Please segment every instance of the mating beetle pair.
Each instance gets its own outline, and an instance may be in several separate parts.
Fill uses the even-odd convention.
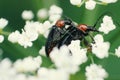
[[[68,45],[70,44],[72,40],[79,40],[83,41],[84,45],[89,47],[90,49],[91,47],[91,46],[89,42],[85,39],[86,36],[90,36],[92,40],[92,43],[95,43],[93,38],[90,34],[90,32],[100,32],[95,28],[100,19],[105,15],[101,15],[98,19],[94,25],[95,26],[88,26],[85,24],[81,24],[77,26],[75,25],[71,19],[67,18],[62,20],[58,20],[55,25],[53,25],[51,30],[48,36],[45,47],[46,55],[49,57],[50,52],[52,51],[54,47],[58,47],[59,48],[63,45]],[[67,28],[65,27],[67,24],[68,26]]]

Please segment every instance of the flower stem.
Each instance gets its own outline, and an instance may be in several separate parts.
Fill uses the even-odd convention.
[[[110,52],[109,54],[113,56],[117,56],[115,54]]]
[[[89,56],[92,63],[94,63],[94,60],[92,55]]]
[[[76,5],[79,7],[80,7],[84,4],[86,0],[83,0],[80,5]]]
[[[0,34],[2,34],[7,36],[11,33],[6,31],[5,31],[1,31]]]

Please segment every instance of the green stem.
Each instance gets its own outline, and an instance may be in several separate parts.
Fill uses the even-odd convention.
[[[109,54],[113,56],[117,56],[115,54],[110,52]]]
[[[86,0],[83,0],[80,5],[76,5],[79,7],[80,7],[84,4]]]
[[[1,31],[0,34],[2,34],[7,36],[11,33],[6,31],[5,31]]]
[[[92,63],[94,64],[94,60],[92,55],[89,56]]]

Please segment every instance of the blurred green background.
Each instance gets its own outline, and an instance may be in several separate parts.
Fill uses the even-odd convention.
[[[90,10],[86,10],[84,5],[81,6],[83,7],[77,7],[70,4],[69,0],[0,0],[0,17],[6,18],[9,22],[8,26],[4,29],[7,31],[12,31],[19,30],[24,27],[25,21],[21,18],[21,14],[23,10],[31,10],[36,14],[39,9],[44,8],[49,8],[53,4],[55,4],[63,9],[65,15],[69,17],[73,20],[78,23],[83,23],[89,25],[94,25],[95,22],[100,15],[106,12],[108,12],[112,13],[113,16],[112,17],[115,23],[117,22],[116,21],[120,23],[120,0],[116,3],[107,5],[105,6],[97,5],[95,9],[91,11]],[[2,48],[4,50],[3,57],[8,57],[13,61],[19,58],[22,58],[28,56],[37,56],[38,54],[39,49],[45,44],[45,40],[43,36],[40,36],[38,40],[35,41],[33,47],[25,49],[17,44],[13,44],[7,41],[7,36],[4,37],[6,38],[5,40],[1,45],[0,43],[0,48]],[[105,80],[120,80],[120,59],[117,59],[119,58],[113,56],[109,56],[109,58],[102,60],[94,59],[96,60],[95,62],[103,65],[103,66],[107,71],[109,74],[109,78]],[[114,31],[112,31],[107,35],[105,35],[105,41],[109,41],[111,44],[110,52],[113,52],[114,54],[115,48],[117,48],[120,44],[120,25],[118,25],[116,24],[117,27]],[[72,80],[82,80],[83,75],[84,69],[72,76],[71,79]],[[43,65],[47,66],[48,65],[50,64],[49,59],[45,58],[44,57]],[[37,18],[36,15],[34,19],[36,22]],[[87,64],[84,65],[80,67],[83,67]],[[97,27],[99,27],[98,25]],[[84,80],[84,77],[83,79]]]

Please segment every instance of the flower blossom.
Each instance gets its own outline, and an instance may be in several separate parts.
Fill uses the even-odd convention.
[[[1,44],[4,40],[4,36],[2,35],[0,35],[0,42]]]
[[[70,0],[70,3],[73,5],[80,5],[82,1],[83,0]]]
[[[48,13],[49,11],[49,20],[54,22],[55,21],[56,21],[61,18],[62,12],[63,12],[62,8],[59,7],[55,5],[52,5],[49,10]]]
[[[0,29],[3,29],[6,25],[7,27],[8,22],[9,21],[3,18],[0,18]]]
[[[95,54],[98,58],[102,59],[103,58],[108,57],[109,53],[108,51],[110,47],[110,43],[108,42],[104,42],[103,37],[102,35],[98,34],[94,37],[95,43],[96,44],[92,44],[92,50],[93,54]]]
[[[117,2],[117,0],[98,0],[105,3],[113,3]]]
[[[116,48],[115,51],[115,55],[120,58],[120,45],[117,50]]]
[[[9,33],[8,40],[13,43],[17,43],[19,39],[20,35],[20,33],[17,29],[16,31],[11,33],[10,35]]]
[[[85,49],[80,49],[80,45],[79,47],[80,41],[78,40],[74,41],[72,41],[70,45],[68,47],[66,46],[65,45],[60,48],[60,51],[58,48],[54,48],[52,52],[51,51],[50,56],[52,60],[55,64],[58,69],[61,69],[67,72],[68,73],[72,74],[76,73],[79,69],[79,65],[87,61],[87,57],[86,54],[87,50]]]
[[[14,68],[19,72],[33,72],[37,70],[40,66],[42,62],[42,60],[40,56],[34,58],[32,57],[27,57],[23,59],[24,60],[18,59],[14,64]],[[21,66],[21,64],[22,64],[22,65]]]
[[[30,10],[24,10],[22,13],[22,18],[25,20],[29,20],[33,19],[34,15],[32,11]]]
[[[69,75],[65,72],[63,70],[55,69],[50,69],[44,68],[40,68],[38,71],[38,77],[40,77],[40,80],[69,80]]]
[[[0,62],[0,80],[13,80],[15,75],[16,75],[16,71],[12,66],[12,62],[7,58],[6,58],[1,61]]]
[[[85,8],[89,10],[93,10],[95,8],[96,4],[103,5],[111,3],[114,3],[118,1],[116,0],[70,0],[70,3],[73,5],[75,5],[79,7],[84,4],[85,4]]]
[[[86,73],[85,74],[87,78],[87,80],[94,80],[92,79],[97,80],[103,80],[108,77],[108,75],[106,71],[102,68],[102,66],[94,64],[90,64],[92,65],[86,67]]]
[[[103,23],[101,23],[101,28],[100,26],[99,31],[104,32],[106,34],[107,34],[111,31],[115,29],[116,27],[113,22],[112,18],[109,16],[104,16],[103,21]]]
[[[93,10],[95,8],[96,4],[97,3],[93,0],[89,0],[85,2],[85,5],[86,9],[91,10]]]
[[[24,29],[22,29],[22,33],[21,33],[18,31],[13,32],[9,35],[8,40],[12,42],[13,43],[18,43],[22,46],[24,46],[24,48],[30,47],[34,44],[32,42],[36,40],[38,38],[39,34],[41,34],[45,36],[46,38],[48,36],[49,30],[51,27],[52,27],[50,22],[49,21],[45,21],[44,23],[35,22],[31,21],[26,21],[26,23],[24,27]]]
[[[44,9],[40,9],[37,14],[37,17],[41,19],[46,19],[48,17],[48,13],[47,9],[43,8]]]

